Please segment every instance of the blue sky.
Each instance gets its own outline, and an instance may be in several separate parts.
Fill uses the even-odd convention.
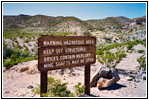
[[[108,17],[124,16],[131,19],[131,18],[145,16],[146,14],[146,3],[3,3],[3,15],[17,15],[21,14],[34,15],[40,14],[50,16],[73,16],[79,18],[83,20],[94,19],[100,19]]]

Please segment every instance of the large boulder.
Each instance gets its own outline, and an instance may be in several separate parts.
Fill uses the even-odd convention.
[[[115,68],[111,68],[110,70],[110,68],[105,66],[105,67],[100,68],[98,69],[93,77],[93,78],[90,84],[91,87],[96,87],[97,86],[99,88],[103,88],[108,87],[120,80],[120,78],[116,69]]]
[[[97,81],[98,83],[99,78],[101,78],[101,76],[106,76],[106,74],[111,70],[109,68],[105,66],[106,67],[104,67],[97,69],[97,70],[94,75],[90,84],[91,87],[96,87],[97,85]]]

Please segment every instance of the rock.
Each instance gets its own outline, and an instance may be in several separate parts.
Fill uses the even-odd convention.
[[[132,81],[134,79],[131,77],[127,76],[125,79],[128,81]]]
[[[67,92],[66,90],[66,94],[70,94],[72,93],[68,90]]]
[[[93,77],[90,84],[91,87],[96,87],[97,85],[97,81],[98,83],[99,78],[103,76],[103,77],[107,75],[110,70],[108,67],[100,67],[102,68],[98,68]]]
[[[30,85],[26,88],[31,89],[35,88],[31,85]]]
[[[132,74],[138,74],[138,70],[133,70],[128,73]]]
[[[129,74],[129,78],[130,77],[133,79],[135,79],[136,75],[134,74]]]
[[[30,68],[28,67],[24,67],[20,69],[20,72],[23,72],[28,70]]]
[[[92,66],[96,66],[96,64],[92,64]]]
[[[110,79],[100,78],[98,81],[97,86],[100,90],[100,88],[105,88],[109,86],[107,83],[108,83]]]
[[[142,75],[142,79],[145,80],[146,80],[146,74],[144,72]]]
[[[91,82],[91,87],[93,87],[97,86],[99,88],[103,88],[108,87],[120,80],[120,78],[118,74],[118,71],[116,69],[112,68],[111,69],[107,67],[102,67],[100,70],[98,69],[93,78]]]
[[[5,93],[10,93],[10,91],[5,91]]]
[[[146,73],[146,67],[145,69],[144,67],[140,69],[140,72],[141,74]]]
[[[64,75],[64,71],[66,70],[62,69],[58,72],[62,75]]]
[[[136,78],[135,80],[134,78],[134,82],[138,83],[139,81],[140,83],[140,80]]]
[[[38,71],[40,70],[35,69],[33,70],[29,70],[28,69],[27,74],[32,74],[32,75],[40,72]]]
[[[116,83],[117,81],[115,77],[111,78],[113,79],[100,78],[98,81],[97,85],[98,89],[106,88]]]
[[[112,77],[114,77],[116,81],[116,82],[120,80],[120,78],[118,74],[118,70],[117,70],[113,68],[111,69],[112,73]]]
[[[102,67],[100,70],[99,75],[102,77],[104,77],[109,73],[110,69],[111,68],[109,68],[105,66],[106,67]]]
[[[3,72],[5,72],[7,70],[6,67],[3,67]]]

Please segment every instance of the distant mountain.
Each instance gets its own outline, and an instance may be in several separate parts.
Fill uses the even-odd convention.
[[[102,30],[101,31],[105,30],[109,31],[107,30],[118,30],[122,29],[125,25],[132,22],[132,20],[122,16],[118,17],[108,17],[104,19],[96,20],[87,20],[86,22],[91,25],[98,30]]]
[[[104,19],[96,20],[91,20],[83,21],[75,17],[66,17],[58,16],[60,17],[55,17],[40,15],[31,16],[27,15],[19,14],[21,15],[15,16],[3,16],[3,26],[4,30],[8,30],[13,29],[21,30],[22,32],[31,33],[40,33],[57,32],[70,32],[80,34],[86,33],[98,30],[102,31],[111,32],[121,32],[121,28],[122,30],[124,26],[137,20],[138,20],[137,18],[133,19],[129,19],[125,17],[122,16],[118,17],[109,17]],[[139,20],[141,18],[140,16]]]
[[[146,16],[141,17],[133,18],[132,20],[138,23],[143,23],[144,22],[145,24],[146,20]]]
[[[11,29],[18,29],[24,32],[30,33],[34,33],[51,32],[59,32],[64,31],[62,32],[83,33],[88,31],[88,30],[91,26],[89,25],[85,22],[80,20],[80,19],[73,17],[61,17],[63,16],[57,17],[53,17],[41,15],[29,16],[20,15],[18,16],[3,16],[3,22],[4,30],[6,29],[10,30]]]

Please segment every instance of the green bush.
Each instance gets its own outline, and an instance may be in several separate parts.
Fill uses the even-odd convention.
[[[111,43],[112,42],[112,38],[108,37],[103,37],[103,40],[104,38],[107,43]]]
[[[78,84],[74,86],[75,92],[75,93],[68,92],[70,91],[67,89],[67,83],[62,83],[60,79],[54,79],[53,77],[49,77],[48,80],[48,84],[47,93],[44,93],[43,96],[48,97],[73,97],[77,96],[81,93],[84,93],[85,91],[85,87],[83,84],[81,87],[81,83],[78,83]],[[40,94],[40,86],[39,84],[36,88],[32,89],[32,92],[35,94]]]
[[[31,40],[27,39],[23,42],[27,43]]]
[[[127,48],[129,50],[131,50],[133,47],[133,45],[128,45]]]
[[[30,52],[28,51],[22,51],[15,49],[17,50],[12,49],[13,51],[8,57],[4,57],[4,59],[3,63],[4,67],[12,67],[12,66],[22,62],[24,62],[37,59],[39,57],[35,56],[31,57],[29,56]],[[9,59],[11,60],[7,61],[6,60],[6,59],[10,58]],[[9,57],[9,56],[10,56],[11,57]]]
[[[110,45],[109,45],[103,48],[105,50],[109,50],[115,48],[120,47],[124,44],[119,43],[115,43]]]
[[[29,56],[30,52],[26,50],[26,51],[21,52],[20,56],[24,57],[24,58]]]
[[[4,59],[3,64],[3,66],[7,67],[8,68],[9,68],[16,64],[15,61],[5,61]]]
[[[14,60],[20,56],[16,53],[13,53],[10,57],[11,60]]]
[[[140,69],[143,67],[146,67],[146,59],[145,55],[140,56],[137,60],[139,62],[140,66],[136,66]]]
[[[145,39],[141,41],[139,42],[146,47],[146,39]]]
[[[86,92],[85,91],[85,85],[82,85],[81,87],[81,83],[78,83],[78,84],[74,86],[75,92],[77,97],[79,94]]]
[[[66,97],[75,96],[71,93],[68,93],[67,87],[67,83],[62,83],[61,80],[57,79],[56,80],[52,77],[49,77],[48,80],[48,86],[47,93],[43,94],[43,96],[48,97]],[[40,87],[38,84],[38,87],[33,89],[32,92],[35,94],[40,94]]]
[[[14,52],[15,54],[15,50],[7,45],[7,43],[6,45],[4,41],[3,48],[3,56],[6,60],[7,57],[10,57]]]
[[[146,45],[146,41],[145,39],[143,40],[128,41],[127,42],[121,43],[116,43],[103,47],[105,46],[101,46],[101,48],[99,44],[99,47],[97,44],[96,54],[98,55],[97,58],[100,63],[105,64],[111,64],[111,65],[111,66],[115,67],[126,55],[124,51],[122,51],[122,49],[117,51],[115,54],[111,52],[108,51],[114,48],[118,48],[116,49],[120,48],[124,48],[122,47],[126,46],[128,50],[127,51],[131,53],[132,53],[134,49],[133,50],[134,45],[141,44]],[[143,52],[142,49],[141,51],[137,51],[139,52]],[[113,64],[110,63],[115,63]]]
[[[97,60],[102,64],[107,65],[109,67],[116,67],[117,64],[120,63],[121,60],[125,57],[126,57],[126,55],[124,51],[120,50],[119,50],[115,53],[113,53],[109,51],[104,51],[104,53],[100,55],[97,56]]]
[[[23,47],[19,45],[18,45],[14,48],[18,49],[22,49]]]
[[[142,53],[146,51],[143,50],[138,50],[138,53]]]
[[[93,35],[89,32],[86,32],[82,34],[85,36],[91,36]]]
[[[96,50],[96,54],[98,55],[102,55],[104,53],[103,50]]]
[[[126,57],[126,55],[124,51],[118,50],[120,51],[116,52],[116,56],[115,59],[116,61],[114,66],[112,67],[114,67],[119,63],[120,63],[121,60]]]
[[[35,94],[40,94],[40,85],[38,84],[36,88],[32,89],[32,92]]]

